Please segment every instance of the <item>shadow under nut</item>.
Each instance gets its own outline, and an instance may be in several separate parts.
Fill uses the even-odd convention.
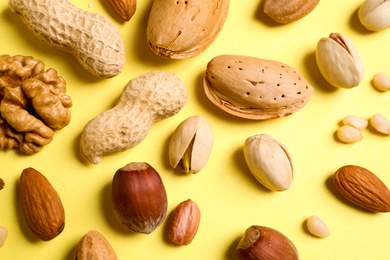
[[[221,55],[212,59],[208,64],[204,79],[204,88],[206,95],[213,104],[226,112],[239,117],[258,120],[276,118],[289,115],[298,111],[304,107],[308,102],[313,91],[312,87],[297,70],[281,62],[253,57],[236,55]]]

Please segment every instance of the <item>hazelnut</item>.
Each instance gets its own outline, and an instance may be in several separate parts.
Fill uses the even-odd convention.
[[[291,260],[298,260],[299,256],[298,252],[295,246],[290,239],[285,236],[285,235],[274,229],[262,226],[250,226],[246,231],[244,235],[240,241],[237,247],[236,251],[238,255],[241,260],[272,260],[276,259]]]
[[[128,229],[136,232],[148,234],[154,231],[164,220],[167,212],[167,195],[161,177],[153,167],[146,163],[133,162],[121,168],[115,173],[112,184],[112,200],[115,216],[122,225]]]

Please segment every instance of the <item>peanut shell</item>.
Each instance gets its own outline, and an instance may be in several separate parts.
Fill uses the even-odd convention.
[[[80,63],[85,69],[95,76],[105,78],[116,76],[123,70],[125,61],[124,44],[120,33],[116,26],[106,17],[96,13],[86,11],[77,7],[68,0],[9,0],[9,6],[12,12],[19,15],[30,31],[38,38],[50,46],[55,48],[72,54]]]

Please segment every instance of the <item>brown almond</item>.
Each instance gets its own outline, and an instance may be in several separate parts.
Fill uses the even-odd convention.
[[[298,111],[304,107],[308,102],[313,91],[312,87],[298,71],[286,64],[277,61],[239,55],[221,55],[214,58],[208,63],[203,84],[206,95],[210,101],[218,107],[226,112],[239,117],[258,120],[276,118],[289,115]]]
[[[105,0],[107,4],[112,10],[118,16],[125,21],[129,21],[134,14],[136,10],[136,0]]]
[[[3,179],[0,178],[0,190],[4,188],[5,184],[3,180]]]
[[[175,59],[187,59],[198,55],[207,49],[214,41],[222,29],[227,17],[230,0],[199,0],[195,1],[187,0],[154,0],[149,17],[147,28],[147,40],[149,45],[153,52],[160,56]]]
[[[296,21],[306,16],[316,7],[320,0],[291,0],[287,1],[283,0],[265,0],[264,5],[264,12],[269,16],[275,21],[279,23],[288,23]]]
[[[50,240],[56,237],[63,231],[65,223],[65,216],[64,209],[59,196],[57,192],[44,175],[32,168],[25,168],[21,174],[20,179],[20,202],[24,218],[28,226],[35,236],[44,241]]]
[[[116,260],[118,259],[115,252],[109,243],[103,235],[97,231],[90,231],[85,235],[83,236],[77,246],[74,260]]]
[[[174,211],[173,214],[169,229],[169,237],[172,242],[179,245],[187,245],[191,243],[195,236],[199,227],[200,219],[201,214],[198,205],[194,202],[192,200],[188,199],[177,206]]]
[[[340,168],[335,172],[333,179],[335,186],[344,197],[351,202],[361,207],[371,211],[380,212],[390,212],[390,192],[386,185],[372,172],[362,167],[353,165],[348,165]]]

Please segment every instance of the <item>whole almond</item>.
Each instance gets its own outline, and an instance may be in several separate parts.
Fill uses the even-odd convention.
[[[115,252],[109,243],[103,235],[97,231],[90,231],[85,235],[83,236],[77,246],[74,260],[116,260],[118,259]]]
[[[150,13],[147,28],[147,40],[149,45],[153,52],[160,56],[175,59],[187,59],[198,55],[207,49],[214,41],[222,29],[227,17],[230,0],[199,0],[195,1],[179,0],[154,0]]]
[[[188,199],[177,206],[174,211],[173,214],[169,229],[169,236],[170,240],[176,244],[181,245],[187,245],[191,243],[197,233],[200,221],[201,214],[198,205],[194,202],[192,200]]]
[[[112,10],[118,16],[125,21],[129,21],[134,14],[136,10],[136,0],[105,0],[107,4]]]
[[[3,179],[0,178],[0,190],[4,188],[5,184],[3,180]]]
[[[314,89],[297,70],[281,62],[253,57],[238,55],[221,55],[213,58],[208,64],[203,84],[206,95],[212,103],[226,112],[239,117],[258,120],[276,118],[289,115],[302,109],[308,102]]]
[[[64,209],[59,196],[57,192],[44,175],[32,168],[25,168],[20,177],[20,202],[24,218],[28,226],[35,236],[44,241],[50,240],[56,237],[63,231],[65,223],[65,216]]]
[[[371,211],[380,212],[390,212],[390,192],[386,185],[372,172],[362,167],[353,165],[348,165],[340,168],[335,172],[333,179],[335,186],[344,197],[351,202],[361,207]]]
[[[274,20],[279,23],[288,23],[299,20],[307,15],[316,7],[320,0],[291,0],[287,1],[283,0],[265,0],[264,5],[264,12]]]

